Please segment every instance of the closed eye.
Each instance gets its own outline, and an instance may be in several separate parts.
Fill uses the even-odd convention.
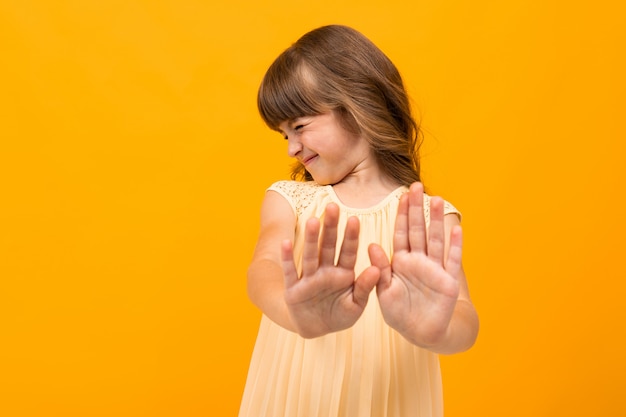
[[[294,132],[300,131],[301,129],[305,127],[305,124],[293,124],[291,128]],[[288,140],[288,136],[282,129],[278,129],[279,132],[282,136],[284,140]]]
[[[297,131],[301,130],[304,126],[305,125],[297,125],[293,127],[293,130],[297,132]],[[283,135],[284,140],[288,140],[288,135],[284,134]]]

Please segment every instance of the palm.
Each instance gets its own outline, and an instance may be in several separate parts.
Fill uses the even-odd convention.
[[[444,261],[443,201],[435,197],[431,199],[431,217],[430,226],[427,233],[423,211],[423,190],[421,186],[413,185],[408,196],[404,196],[399,206],[394,235],[394,252],[390,265],[380,247],[374,247],[370,249],[373,264],[378,266],[382,272],[377,291],[382,313],[387,323],[404,335],[410,335],[418,345],[428,346],[435,343],[444,336],[453,313],[459,293],[459,284],[461,245],[460,227],[453,230],[448,260]]]
[[[302,264],[302,275],[298,277],[290,241],[283,242],[283,269],[285,276],[285,300],[292,319],[299,332],[306,337],[313,337],[344,329],[353,325],[362,313],[366,305],[369,294],[378,281],[379,274],[378,269],[371,267],[367,269],[355,280],[354,269],[358,244],[359,224],[356,218],[348,219],[344,238],[337,262],[335,260],[339,211],[337,205],[331,204],[326,209],[321,239],[319,237],[320,224],[318,219],[310,219],[306,224]]]
[[[418,334],[433,335],[427,338],[434,338],[442,334],[450,320],[459,292],[459,286],[457,280],[453,277],[439,264],[423,253],[401,252],[393,255],[391,266],[393,273],[389,286],[379,289],[379,300],[386,320],[392,327],[396,328],[402,332],[406,328],[413,328]]]

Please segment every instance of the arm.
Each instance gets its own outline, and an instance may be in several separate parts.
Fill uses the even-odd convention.
[[[382,312],[386,322],[412,343],[439,353],[454,353],[469,349],[476,340],[478,329],[478,317],[469,297],[469,291],[461,260],[462,234],[457,215],[443,216],[443,201],[438,198],[431,198],[431,215],[430,228],[426,230],[423,212],[423,189],[420,184],[414,184],[400,202],[394,235],[394,254],[390,264],[382,248],[376,245],[369,246],[372,263],[380,268],[381,276],[377,289]]]
[[[292,331],[297,331],[291,320],[284,298],[285,291],[280,248],[283,240],[293,240],[296,222],[295,214],[285,199],[276,192],[268,191],[262,203],[260,221],[260,232],[250,265],[247,272],[247,289],[250,300],[269,318],[281,326]]]
[[[281,196],[273,192],[267,192],[261,212],[261,232],[248,273],[248,292],[251,299],[268,317],[283,327],[308,338],[316,337],[352,326],[366,306],[369,294],[379,280],[379,270],[373,266],[364,270],[355,281],[354,269],[358,244],[359,224],[357,217],[348,219],[344,239],[335,263],[339,209],[336,204],[329,204],[325,210],[322,228],[319,218],[308,219],[305,227],[301,277],[298,274],[292,249],[296,220],[291,208]]]

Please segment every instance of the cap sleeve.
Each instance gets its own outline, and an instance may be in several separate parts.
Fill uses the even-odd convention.
[[[444,215],[455,214],[458,218],[461,222],[462,216],[459,210],[448,201],[444,200]],[[424,214],[427,222],[429,223],[430,219],[430,202],[431,196],[424,194]]]
[[[279,193],[286,199],[293,209],[297,217],[301,216],[303,212],[310,204],[314,198],[315,194],[319,192],[321,187],[316,182],[304,182],[283,180],[276,182],[269,187],[268,187],[267,191],[274,191]]]

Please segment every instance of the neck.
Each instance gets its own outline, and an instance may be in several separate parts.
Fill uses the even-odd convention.
[[[356,175],[350,175],[338,183],[332,185],[335,192],[342,202],[348,206],[356,208],[365,208],[373,206],[381,201],[401,185],[390,178],[381,176],[373,177],[364,177]]]

